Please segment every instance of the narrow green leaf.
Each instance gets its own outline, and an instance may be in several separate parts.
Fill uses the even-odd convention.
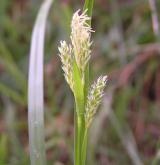
[[[77,65],[75,61],[74,62],[73,76],[74,78],[74,89],[75,105],[75,137],[75,144],[74,142],[75,147],[74,156],[75,154],[74,160],[75,158],[75,165],[81,165],[81,148],[82,140],[84,125],[84,93],[84,88],[81,79],[81,75]]]
[[[0,138],[0,164],[6,164],[7,156],[8,152],[7,147],[8,149],[8,144],[7,146],[8,143],[7,142],[8,138],[7,140],[7,135],[6,134],[2,134]]]
[[[5,66],[4,67],[8,73],[9,72],[12,75],[15,80],[20,86],[24,93],[26,93],[23,91],[26,91],[26,79],[23,72],[19,69],[17,65],[13,59],[11,54],[2,41],[1,43],[0,41],[0,55],[1,57],[0,62],[3,62],[1,63]]]
[[[84,95],[83,91],[84,89],[83,85],[81,81],[81,77],[80,72],[76,63],[75,61],[74,63],[74,67],[73,71],[74,83],[75,87],[74,88],[74,94],[76,103],[78,106],[77,113],[84,113]]]

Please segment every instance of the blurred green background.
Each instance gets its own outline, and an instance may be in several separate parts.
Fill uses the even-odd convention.
[[[87,165],[152,165],[160,165],[160,143],[159,139],[160,135],[160,37],[160,29],[154,31],[154,26],[159,24],[160,18],[160,0],[95,0],[93,15],[92,26],[95,31],[92,35],[93,42],[92,49],[92,55],[90,67],[91,83],[99,74],[107,74],[109,78],[103,102],[93,123],[90,133],[89,139]],[[29,159],[27,113],[27,78],[30,43],[32,29],[42,0],[1,0],[0,3],[0,165],[29,165]],[[45,91],[45,119],[46,145],[48,165],[69,165],[73,164],[73,133],[74,129],[73,116],[73,98],[69,88],[64,80],[57,48],[60,40],[69,40],[70,28],[70,22],[72,13],[83,6],[83,1],[64,0],[54,2],[49,15],[46,31],[45,56],[45,71],[44,75],[45,81],[44,89]],[[153,19],[153,14],[157,19]]]

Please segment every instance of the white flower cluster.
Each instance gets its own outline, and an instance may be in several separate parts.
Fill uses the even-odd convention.
[[[90,26],[87,22],[90,21],[90,17],[86,16],[86,11],[81,14],[82,15],[79,14],[80,10],[76,11],[78,12],[75,12],[72,18],[71,27],[71,37],[70,35],[71,41],[71,45],[68,45],[65,41],[61,41],[60,44],[59,50],[60,54],[59,55],[61,59],[62,65],[62,70],[63,68],[65,78],[71,89],[74,93],[74,83],[75,81],[73,77],[73,68],[74,62],[76,62],[82,77],[81,76],[82,83],[85,69],[88,62],[90,58],[91,51],[90,48],[92,43],[90,40],[91,36],[91,32],[93,32],[93,31]],[[101,101],[103,95],[103,91],[106,84],[107,78],[107,76],[101,77],[103,76],[99,77],[97,81],[92,85],[87,98],[85,109],[85,119],[86,127],[88,128],[93,119],[94,116]]]
[[[80,10],[79,10],[75,12],[72,18],[71,25],[71,37],[70,35],[71,41],[71,45],[68,46],[66,42],[61,40],[59,50],[63,69],[65,78],[67,82],[70,86],[73,91],[73,84],[74,86],[73,79],[72,71],[73,69],[73,60],[75,59],[76,62],[78,67],[81,72],[82,78],[86,66],[90,58],[91,51],[90,49],[91,43],[90,39],[92,30],[89,24],[87,24],[87,21],[91,20],[89,19],[91,18],[86,15],[86,11],[81,14],[79,14]]]
[[[75,57],[76,62],[78,66],[81,70],[83,72],[90,58],[91,51],[90,49],[92,42],[90,40],[91,36],[91,32],[93,32],[93,31],[90,26],[87,22],[88,20],[89,22],[91,18],[86,15],[86,11],[79,15],[79,11],[81,10],[78,10],[73,16],[71,24],[71,40],[73,47],[73,49]]]
[[[107,76],[100,76],[96,82],[92,85],[87,98],[86,108],[85,111],[86,109],[85,115],[86,127],[89,127],[90,123],[91,123],[96,112],[99,105],[104,94],[103,91],[105,87],[107,80]]]
[[[62,64],[62,68],[64,72],[64,76],[72,91],[73,91],[74,84],[73,77],[73,60],[72,53],[72,49],[70,45],[68,46],[66,42],[65,41],[61,41],[60,43],[60,47],[58,48],[60,53],[59,55],[61,59]]]

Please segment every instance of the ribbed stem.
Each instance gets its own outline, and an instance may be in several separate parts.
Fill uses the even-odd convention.
[[[78,135],[77,137],[78,133],[77,120],[76,110],[76,106],[75,105],[74,118],[74,165],[76,165],[78,161],[78,147],[79,149],[78,144]]]
[[[74,147],[75,151],[74,150],[75,154],[74,152],[75,156],[75,160],[74,161],[75,165],[82,165],[82,157],[81,155],[82,151],[82,147],[84,136],[85,129],[85,125],[84,112],[83,114],[84,108],[84,103],[82,104],[80,103],[81,101],[80,102],[81,98],[77,103],[77,98],[75,102],[76,102],[75,117],[74,115],[75,119],[75,143],[74,141],[75,149]],[[81,113],[80,111],[81,109]]]
[[[83,139],[82,148],[82,155],[81,153],[82,157],[82,165],[85,165],[86,161],[87,145],[88,131],[88,130],[86,127]]]

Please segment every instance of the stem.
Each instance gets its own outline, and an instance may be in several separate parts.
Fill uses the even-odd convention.
[[[82,154],[81,156],[82,150],[83,136],[83,132],[84,128],[83,130],[84,126],[83,128],[84,122],[84,117],[81,115],[79,115],[77,119],[78,123],[78,141],[79,147],[78,151],[79,153],[78,154],[79,158],[78,156],[79,160],[78,163],[80,164],[78,165],[82,165],[81,160],[82,162]]]
[[[88,128],[85,129],[84,137],[82,145],[82,165],[85,165],[86,159],[87,143],[88,135]]]
[[[89,63],[87,66],[84,72],[84,76],[85,78],[84,82],[82,82],[81,77],[81,73],[79,73],[79,70],[76,64],[76,62],[74,62],[74,72],[73,72],[75,84],[76,84],[74,91],[75,103],[76,103],[75,110],[74,119],[75,125],[75,129],[74,134],[75,132],[74,145],[74,165],[85,165],[86,155],[87,137],[87,130],[85,124],[85,115],[84,117],[85,109],[85,105],[87,98],[88,89],[89,79]],[[92,15],[92,11],[93,5],[94,0],[85,0],[84,8],[83,8],[84,10],[88,9],[87,12],[87,13],[90,17]],[[91,21],[88,23],[91,24]]]
[[[94,0],[85,0],[85,1],[84,5],[83,10],[86,10],[87,8],[87,12],[88,16],[91,16],[92,15],[92,11],[94,3]],[[90,23],[91,23],[91,22],[90,21]]]
[[[77,122],[77,116],[76,111],[76,107],[75,105],[74,117],[74,121],[75,125],[74,130],[74,165],[78,164],[78,147],[79,149],[78,144],[78,137],[77,134],[78,136],[78,132],[77,129],[78,131]]]
[[[84,104],[85,103],[81,104],[82,99],[81,101],[76,99],[75,98],[76,104],[75,119],[75,144],[74,142],[75,146],[75,165],[82,165],[81,160],[82,162],[82,155],[81,157],[82,150],[82,146],[84,137],[85,127],[85,121],[84,114],[82,113],[80,113],[84,110]],[[79,111],[81,110],[81,112]]]
[[[74,152],[75,158],[74,163],[75,161],[75,165],[82,165],[81,162],[81,150],[84,133],[85,127],[84,109],[84,85],[81,80],[81,74],[77,65],[75,61],[74,63],[74,70],[73,74],[75,83],[74,93],[75,103],[75,117],[74,115],[75,121],[75,138],[74,147],[75,151]]]

